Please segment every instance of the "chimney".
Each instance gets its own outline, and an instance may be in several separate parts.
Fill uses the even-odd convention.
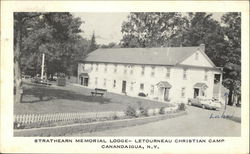
[[[200,50],[204,52],[205,52],[205,44],[200,44]]]

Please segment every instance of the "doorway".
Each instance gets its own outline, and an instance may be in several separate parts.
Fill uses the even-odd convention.
[[[122,85],[122,93],[126,93],[126,81],[123,80]]]
[[[164,101],[168,101],[169,99],[169,88],[164,88]]]
[[[90,78],[84,78],[84,86],[88,86],[88,79]]]
[[[199,97],[199,89],[198,88],[194,88],[194,97],[195,99],[198,95]]]
[[[83,85],[83,77],[80,77],[80,84]]]

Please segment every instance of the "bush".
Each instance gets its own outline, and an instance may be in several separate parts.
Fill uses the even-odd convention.
[[[125,112],[125,115],[129,117],[136,117],[137,113],[136,115],[136,111],[133,107],[129,106],[128,106]]]
[[[146,108],[142,106],[140,107],[139,108],[140,112],[142,116],[146,116],[147,114],[147,108]]]
[[[161,107],[160,110],[159,114],[165,114],[166,112],[165,111],[165,107]]]
[[[150,116],[154,115],[154,109],[148,109],[146,113],[146,116]]]
[[[186,107],[185,103],[180,103],[178,106],[178,110],[183,111],[187,110],[186,109]]]

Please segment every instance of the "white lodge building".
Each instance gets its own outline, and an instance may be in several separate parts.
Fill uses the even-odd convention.
[[[158,48],[120,48],[98,49],[90,53],[83,62],[78,64],[78,83],[82,85],[93,89],[96,88],[108,89],[106,91],[121,94],[125,94],[129,96],[134,96],[138,97],[138,93],[144,93],[148,99],[161,101],[182,102],[187,103],[187,99],[199,96],[203,96],[207,98],[213,98],[214,74],[221,74],[221,70],[217,68],[204,52],[206,46],[202,45],[195,47],[180,47]],[[222,75],[220,75],[220,82],[222,78]],[[219,99],[220,97],[220,91],[219,93]]]

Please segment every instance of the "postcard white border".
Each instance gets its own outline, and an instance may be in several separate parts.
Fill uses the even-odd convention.
[[[249,137],[249,1],[164,1],[109,1],[26,1],[1,1],[1,147],[0,145],[1,152],[26,152],[65,153],[85,153],[83,152],[92,153],[126,153],[130,152],[146,153],[165,152],[163,153],[198,152],[210,153],[214,152],[219,153],[245,153],[248,151]],[[241,137],[204,137],[207,139],[214,138],[225,139],[225,143],[215,144],[202,144],[196,143],[188,144],[184,143],[172,144],[167,144],[155,150],[111,149],[101,149],[99,144],[73,143],[61,143],[63,144],[55,143],[51,144],[45,143],[34,143],[34,139],[38,137],[13,137],[13,93],[12,95],[13,87],[13,12],[23,12],[21,11],[30,12],[112,12],[187,12],[242,12],[242,97],[242,110]],[[135,137],[138,138],[160,138],[158,137]],[[164,137],[167,138],[181,138],[185,139],[186,137]],[[189,137],[192,138],[201,138],[199,137]],[[66,137],[70,139],[74,137]],[[124,137],[128,139],[132,137]],[[84,137],[76,137],[79,138],[86,138]]]

